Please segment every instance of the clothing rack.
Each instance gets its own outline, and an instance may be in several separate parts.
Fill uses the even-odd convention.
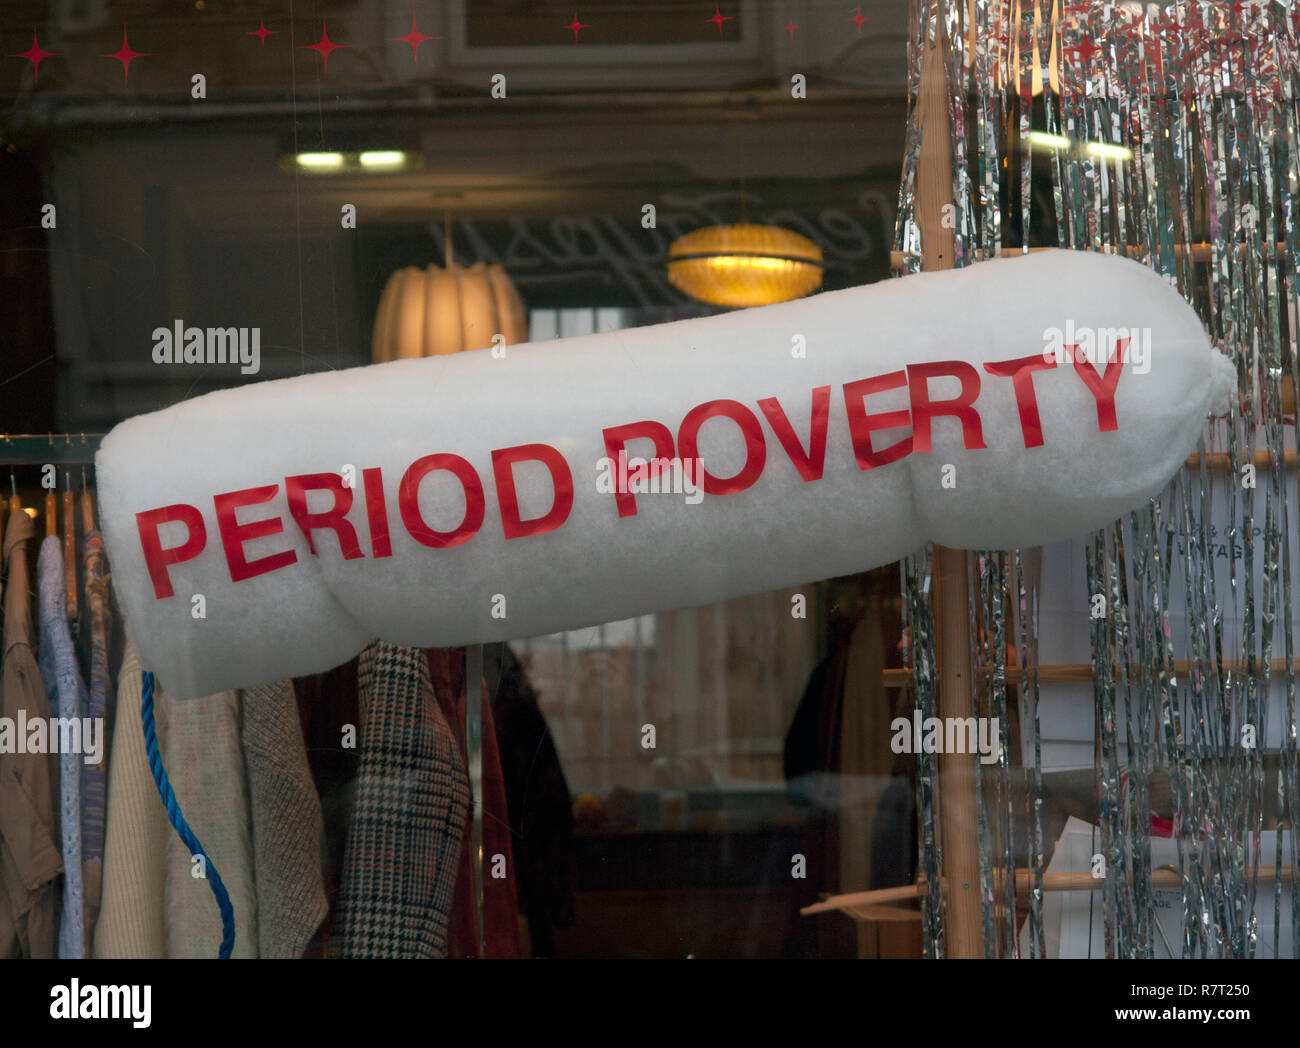
[[[470,823],[471,867],[480,957],[485,955],[483,876],[482,722],[481,699],[483,684],[484,651],[482,644],[466,647],[466,734],[468,766],[472,795],[472,807]],[[95,457],[105,433],[54,433],[45,434],[0,434],[0,467],[55,465],[59,467],[79,466],[93,469]],[[58,490],[47,490],[45,496],[45,526],[47,535],[61,534],[65,548],[67,614],[70,621],[78,618],[78,597],[75,550],[76,523],[74,487],[70,470],[65,470],[62,498],[62,528],[58,520]],[[94,512],[91,497],[82,482],[81,505],[83,531],[88,532],[94,527]],[[6,498],[0,498],[0,533],[10,501]]]
[[[20,434],[0,434],[0,465],[40,465],[48,463],[59,465],[93,465],[95,455],[105,434],[80,432],[74,433]]]
[[[93,472],[95,455],[105,434],[99,433],[49,433],[43,434],[0,434],[0,466],[79,466],[82,477],[82,488],[80,496],[83,531],[89,533],[94,527],[94,508],[86,483],[87,466]],[[59,523],[59,499],[57,477],[54,489],[45,490],[44,517],[46,535],[63,535],[66,581],[66,615],[71,622],[79,619],[76,548],[76,497],[70,469],[65,471],[62,495],[62,527]],[[18,512],[17,486],[11,474],[10,486],[11,498],[0,498],[0,527],[4,526],[7,512]]]

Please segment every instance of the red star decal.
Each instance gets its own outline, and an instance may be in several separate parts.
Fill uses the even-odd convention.
[[[418,29],[414,9],[412,9],[412,22],[410,31],[406,36],[397,38],[387,38],[391,41],[407,42],[412,48],[414,61],[418,66],[418,49],[421,43],[430,40],[443,39],[439,36],[425,36]]]
[[[268,30],[264,24],[264,20],[259,20],[259,29],[247,32],[246,35],[251,35],[259,37],[262,46],[264,47],[266,37],[270,35],[277,35],[279,31]]]
[[[572,23],[561,28],[571,30],[574,35],[574,43],[577,44],[580,31],[591,26],[581,23],[575,11]]]
[[[794,31],[799,27],[791,21],[784,27],[789,34],[790,38],[793,39]]]
[[[734,20],[734,16],[725,16],[721,15],[719,5],[715,3],[715,15],[705,21],[715,23],[720,39],[722,35],[722,27],[725,21]]]
[[[324,65],[323,71],[327,73],[328,69],[328,59],[333,50],[352,47],[349,45],[341,45],[333,43],[328,36],[327,21],[323,21],[322,39],[313,45],[299,45],[299,49],[308,49],[316,51],[321,55]]]
[[[27,59],[33,64],[34,82],[38,82],[39,65],[42,60],[49,57],[61,56],[62,53],[45,52],[39,45],[37,37],[37,32],[34,28],[32,46],[27,52],[14,54],[7,56]]]
[[[1067,53],[1077,55],[1084,66],[1088,66],[1093,56],[1098,53],[1102,52],[1104,48],[1093,43],[1091,39],[1086,38],[1079,43],[1063,49]]]
[[[858,35],[861,35],[863,22],[871,20],[868,16],[864,16],[859,5],[854,15],[847,20],[856,23]]]
[[[1166,9],[1157,19],[1157,25],[1161,31],[1167,34],[1181,30],[1182,26],[1179,20],[1177,12]]]
[[[154,53],[144,53],[132,51],[128,41],[126,23],[123,25],[123,40],[121,48],[115,53],[103,54],[99,56],[113,58],[122,63],[124,71],[124,83],[129,83],[129,65],[134,59],[151,55]]]

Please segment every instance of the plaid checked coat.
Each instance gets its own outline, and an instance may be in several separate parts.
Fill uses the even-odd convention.
[[[376,641],[364,650],[359,658],[360,768],[344,858],[336,927],[338,954],[345,957],[431,958],[447,956],[448,927],[460,851],[470,805],[469,784],[457,743],[434,698],[425,651]]]

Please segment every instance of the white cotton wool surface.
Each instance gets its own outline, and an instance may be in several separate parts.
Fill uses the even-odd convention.
[[[514,639],[720,600],[863,570],[895,560],[931,541],[967,549],[1035,546],[1095,530],[1159,491],[1196,445],[1207,413],[1223,411],[1235,387],[1233,368],[1210,344],[1193,310],[1160,276],[1134,261],[1096,254],[1051,251],[901,279],[713,317],[550,342],[390,363],[266,382],[206,395],[120,424],[107,436],[97,457],[102,525],[127,630],[141,657],[171,695],[189,697],[327,669],[349,659],[374,637],[425,648]],[[745,490],[693,498],[683,490],[635,494],[636,515],[619,516],[615,496],[598,483],[606,428],[653,420],[674,434],[694,407],[715,400],[736,401],[758,422],[764,466]],[[931,448],[864,471],[856,460],[845,403],[844,384],[941,361],[967,361],[980,375],[977,411],[985,448],[966,448],[959,418],[936,417]],[[412,463],[435,452],[462,456],[478,476],[484,495],[483,523],[465,542],[439,549],[416,542],[399,513],[399,483]],[[1114,394],[1115,429],[1100,428],[1097,398],[1068,361],[1032,375],[1043,444],[1027,448],[1012,379],[988,374],[982,364],[1044,354],[1055,333],[1111,338],[1121,328],[1133,341]],[[557,449],[572,477],[573,507],[561,527],[507,540],[490,452],[529,443]],[[345,560],[335,531],[314,530],[315,554],[288,510],[285,477],[324,472],[355,478],[348,519],[363,555]],[[158,598],[147,566],[136,514],[180,504],[201,515],[207,538],[198,555],[165,568],[174,595]],[[294,563],[234,582],[214,510],[215,495],[274,485],[274,498],[236,510],[238,523],[278,519],[278,531],[241,543],[249,561],[292,550]],[[805,481],[757,403],[775,397],[803,449],[809,449],[814,388],[830,387],[823,474]],[[740,425],[719,415],[698,426],[699,459],[712,476],[730,478],[747,462]],[[451,531],[465,515],[465,490],[450,472],[437,471],[418,485],[418,513],[436,531]],[[544,517],[555,499],[550,472],[537,462],[522,462],[515,471],[522,519]],[[381,469],[392,555],[377,558],[361,476]],[[907,386],[861,397],[868,413],[910,410]],[[171,522],[155,528],[163,549],[183,545],[187,527]],[[870,434],[876,450],[910,436],[911,422]],[[943,376],[927,382],[931,401],[957,395],[960,381]],[[312,491],[306,504],[313,513],[329,507],[334,495]],[[628,455],[653,454],[649,440],[633,440]]]

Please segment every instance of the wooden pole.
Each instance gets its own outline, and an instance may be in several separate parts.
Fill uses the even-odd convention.
[[[922,268],[929,271],[954,267],[953,176],[947,78],[947,44],[940,16],[931,12],[932,24],[927,28],[916,117],[922,136],[916,176],[916,216],[921,232]],[[939,765],[939,807],[944,873],[947,884],[945,925],[946,955],[955,958],[984,957],[983,930],[979,877],[975,753],[941,754]],[[966,551],[934,546],[932,592],[934,612],[939,716],[967,718],[975,715],[971,679],[971,643],[968,606],[968,568]]]
[[[984,957],[983,928],[980,890],[976,793],[976,753],[942,753],[939,758],[939,811],[945,878],[950,886],[946,899],[946,955],[955,958]],[[976,715],[970,677],[971,653],[968,606],[968,568],[966,551],[934,546],[932,593],[935,626],[938,708],[940,718],[972,718]]]

